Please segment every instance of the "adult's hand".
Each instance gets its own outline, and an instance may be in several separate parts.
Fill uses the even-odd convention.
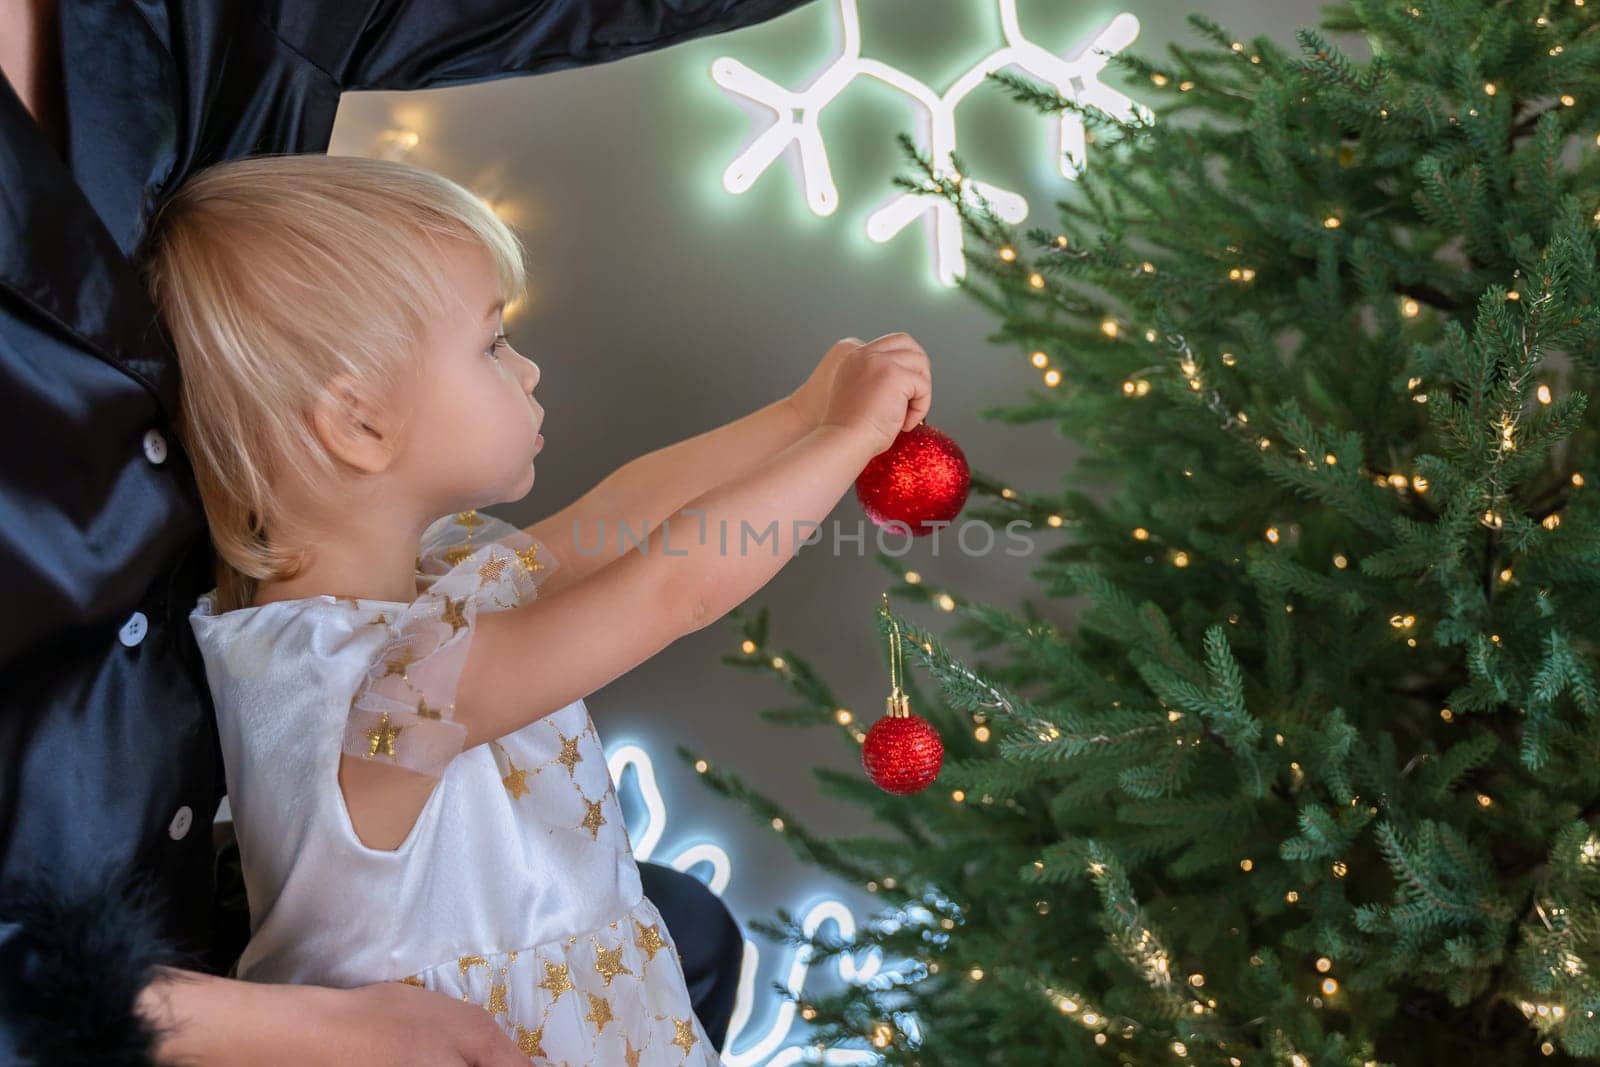
[[[387,982],[350,989],[241,981],[164,967],[138,997],[137,1010],[162,1031],[155,1053],[157,1063],[275,1067],[287,1062],[319,1067],[527,1067],[528,1059],[482,1007],[404,983]]]

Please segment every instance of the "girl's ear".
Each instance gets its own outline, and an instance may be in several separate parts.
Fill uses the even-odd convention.
[[[330,381],[313,407],[311,423],[322,446],[333,456],[361,473],[378,473],[386,469],[398,453],[398,424],[385,409],[369,400],[355,380],[347,375],[339,375]]]

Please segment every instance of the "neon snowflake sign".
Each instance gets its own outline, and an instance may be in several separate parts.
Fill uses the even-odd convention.
[[[756,136],[725,170],[722,183],[729,192],[741,195],[792,144],[798,149],[801,180],[807,205],[818,216],[832,215],[839,202],[819,127],[820,114],[858,75],[875,78],[906,94],[919,109],[920,148],[930,156],[937,175],[955,177],[951,156],[956,147],[955,115],[958,105],[994,71],[1013,66],[1051,85],[1064,97],[1093,105],[1125,121],[1137,114],[1147,122],[1153,113],[1097,80],[1110,55],[1126,47],[1138,35],[1138,18],[1125,12],[1115,16],[1070,58],[1062,58],[1025,39],[1019,26],[1015,0],[997,0],[1004,44],[962,75],[942,94],[893,66],[862,56],[858,0],[837,0],[838,28],[842,43],[839,55],[804,88],[797,91],[783,88],[732,57],[720,57],[711,64],[712,79],[737,100],[749,100],[774,112],[777,121]],[[965,271],[961,225],[955,206],[944,199],[904,192],[871,213],[865,229],[873,241],[886,242],[916,218],[923,217],[932,246],[936,272],[940,282],[951,286]],[[1076,180],[1085,161],[1085,130],[1080,116],[1064,112],[1052,130],[1053,148],[1062,176]],[[962,196],[971,204],[984,197],[1003,220],[1015,224],[1027,216],[1028,206],[1022,195],[976,180],[962,182]]]
[[[728,1067],[785,1067],[802,1062],[821,1063],[836,1067],[861,1067],[881,1061],[881,1056],[868,1050],[830,1048],[808,1054],[801,1045],[787,1043],[797,1020],[796,1004],[792,999],[779,1002],[776,1020],[741,1051],[724,1053],[721,1061]],[[617,791],[622,792],[624,771],[633,767],[634,783],[647,820],[642,826],[628,825],[630,844],[637,860],[651,859],[666,829],[667,810],[649,754],[638,744],[621,743],[608,748],[607,766]],[[731,1049],[742,1040],[756,1002],[755,978],[760,962],[759,946],[746,937],[734,1009],[725,1046]],[[720,897],[732,878],[732,865],[727,852],[716,843],[702,842],[682,848],[672,858],[658,860],[683,873],[702,862],[712,869],[707,886]],[[840,938],[850,939],[856,934],[856,917],[843,901],[819,896],[800,911],[802,929],[812,936],[826,920],[835,922]],[[848,953],[835,958],[838,977],[848,983],[866,983],[881,971],[882,955],[874,946],[864,953],[864,962],[858,964]],[[810,967],[810,947],[799,945],[784,976],[785,988],[796,998],[804,991]],[[927,924],[933,917],[924,909],[914,909],[906,916]],[[916,1020],[912,1019],[910,1031],[917,1032]]]

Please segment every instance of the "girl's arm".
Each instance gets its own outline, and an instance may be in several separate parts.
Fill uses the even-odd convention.
[[[669,515],[710,487],[742,475],[801,438],[812,427],[790,397],[786,396],[724,425],[645,454],[621,466],[566,508],[523,530],[549,547],[560,564],[541,585],[541,595],[548,596],[580,581],[617,559],[622,552],[657,536],[656,530]]]
[[[867,429],[825,423],[743,475],[696,497],[686,505],[705,513],[706,537],[699,539],[702,515],[673,518],[663,536],[633,548],[580,582],[546,596],[547,580],[538,598],[514,608],[479,613],[455,689],[454,718],[465,727],[464,749],[507,735],[605,686],[685,635],[705,627],[774,576],[829,513],[871,458],[886,446]],[[408,769],[343,754],[338,776],[351,824],[363,845],[393,851],[406,839],[438,779]],[[742,525],[767,536],[757,545],[738,548]],[[727,553],[721,552],[720,526],[729,527]]]
[[[651,657],[682,636],[711,624],[768,582],[808,542],[869,461],[925,416],[932,398],[927,355],[905,334],[892,334],[854,350],[840,369],[842,388],[831,392],[825,416],[814,429],[741,475],[694,497],[680,509],[688,515],[664,528],[664,536],[635,547],[582,581],[514,608],[478,613],[454,689],[454,720],[464,729],[463,748],[471,748],[511,733],[594,692]],[[354,830],[368,847],[393,849],[402,844],[437,782],[423,773],[342,754],[339,779]]]
[[[703,628],[768,582],[824,521],[868,461],[884,447],[868,429],[826,423],[745,473],[686,502],[687,515],[670,517],[665,536],[631,549],[583,582],[512,609],[480,614],[456,690],[456,718],[466,726],[465,748],[502,736],[605,686],[686,634]]]
[[[727,424],[645,454],[621,466],[571,505],[523,530],[548,546],[561,565],[545,579],[540,593],[547,596],[576,583],[616,559],[626,549],[653,536],[661,523],[691,500],[716,485],[743,476],[800,439],[821,421],[838,362],[862,341],[848,337],[832,345],[805,383],[788,395]]]

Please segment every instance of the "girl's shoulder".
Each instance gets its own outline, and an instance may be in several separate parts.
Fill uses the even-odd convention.
[[[328,725],[345,720],[344,751],[367,758],[386,757],[407,768],[438,774],[459,748],[463,732],[452,720],[456,688],[479,613],[508,609],[531,600],[559,563],[541,540],[501,520],[471,510],[443,516],[424,530],[416,563],[418,595],[409,603],[327,595],[271,602],[216,614],[212,590],[194,610],[191,620],[221,718],[248,719],[252,708],[274,708],[261,728],[281,734],[298,708],[313,722]]]
[[[472,509],[440,516],[423,531],[415,564],[419,600],[431,594],[459,596],[470,593],[477,604],[488,609],[510,607],[533,598],[542,584],[561,564],[545,542],[505,521]],[[239,623],[260,617],[284,621],[309,614],[342,610],[382,621],[393,618],[415,603],[326,594],[248,606],[224,612],[217,611],[217,590],[213,589],[199,597],[190,614],[197,630],[223,620]]]
[[[191,629],[207,661],[208,674],[222,670],[250,677],[267,671],[267,663],[283,664],[282,649],[292,643],[310,658],[347,662],[352,653],[363,660],[382,656],[386,650],[444,622],[453,635],[469,615],[515,607],[536,598],[540,586],[560,564],[544,542],[503,520],[471,510],[444,515],[425,528],[416,562],[417,597],[411,603],[326,594],[278,601],[219,612],[215,588],[200,597],[190,613]]]
[[[424,531],[416,564],[420,592],[445,592],[457,596],[470,593],[486,607],[508,607],[532,598],[560,563],[547,545],[523,529],[474,509],[441,516]]]
[[[364,759],[386,761],[436,777],[462,748],[466,729],[454,721],[455,695],[479,614],[512,608],[532,599],[557,564],[545,545],[528,532],[471,509],[442,517],[426,529],[417,561],[419,594],[410,605],[395,605],[394,617],[383,619],[385,641],[369,650],[365,675],[356,681],[342,752]]]

